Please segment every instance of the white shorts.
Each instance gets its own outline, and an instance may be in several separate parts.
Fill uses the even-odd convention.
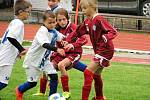
[[[3,83],[8,84],[10,77],[12,71],[13,65],[3,65],[5,66],[0,66],[0,82]]]
[[[57,72],[55,68],[54,68],[52,64],[48,59],[46,62],[45,60],[45,65],[43,69],[37,68],[39,67],[30,66],[26,68],[27,81],[32,82],[37,82],[38,81],[40,76],[42,72],[45,72],[47,74],[56,74]]]

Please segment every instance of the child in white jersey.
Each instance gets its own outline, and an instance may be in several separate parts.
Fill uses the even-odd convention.
[[[48,0],[48,6],[47,10],[50,10],[54,12],[55,14],[57,10],[61,8],[63,8],[60,4],[60,0]]]
[[[51,51],[58,52],[60,55],[65,56],[65,52],[63,49],[57,48],[55,46],[56,41],[59,42],[61,42],[64,37],[64,36],[55,29],[56,23],[56,18],[55,14],[51,11],[46,11],[43,16],[43,23],[44,25],[40,27],[40,28],[37,33],[34,39],[32,44],[27,53],[23,64],[23,67],[25,67],[27,76],[27,82],[23,84],[16,88],[16,100],[22,100],[23,98],[23,93],[28,90],[36,86],[38,80],[40,75],[43,71],[50,77],[54,74],[57,74],[57,72],[49,60],[50,53]]]
[[[21,46],[24,36],[24,25],[23,20],[27,19],[32,6],[29,2],[21,0],[17,0],[14,6],[15,19],[11,21],[9,25],[2,38],[1,44],[0,47],[0,90],[1,90],[7,86],[12,70],[14,64],[16,60],[17,56],[21,56],[20,57],[26,53],[28,51]]]

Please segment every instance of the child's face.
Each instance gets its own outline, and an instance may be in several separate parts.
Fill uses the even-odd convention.
[[[56,26],[56,18],[50,18],[50,17],[46,19],[43,24],[49,29],[54,29]]]
[[[26,9],[21,11],[19,14],[20,17],[21,15],[22,20],[26,20],[29,16],[30,12],[32,8],[33,7],[30,7]]]
[[[57,21],[58,25],[62,27],[63,28],[67,26],[68,22],[67,18],[63,15],[58,14],[57,17]]]
[[[51,9],[52,8],[58,5],[59,1],[60,0],[48,0],[48,5]]]
[[[91,11],[92,13],[93,11],[93,9],[87,5],[81,5],[81,9],[83,13],[85,13],[87,17],[91,17],[92,15]]]

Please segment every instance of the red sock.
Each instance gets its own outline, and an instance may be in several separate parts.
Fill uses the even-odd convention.
[[[96,99],[98,99],[98,100],[103,97],[103,82],[101,76],[101,75],[94,74],[94,78],[93,76],[94,80],[94,84],[96,95]]]
[[[88,99],[91,89],[93,78],[93,73],[87,69],[85,69],[84,74],[84,85],[82,91],[82,100],[88,100]]]
[[[46,78],[40,78],[40,93],[45,93],[46,90],[47,80]]]
[[[69,92],[69,87],[68,83],[69,79],[68,75],[62,75],[61,78],[62,87],[64,92]]]

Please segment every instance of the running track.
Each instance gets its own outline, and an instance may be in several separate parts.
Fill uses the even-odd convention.
[[[150,53],[150,33],[136,34],[129,32],[131,33],[125,32],[119,32],[117,37],[114,40],[114,42],[115,48],[124,49],[138,50],[145,51],[149,51]],[[25,40],[33,40],[34,37],[36,32],[40,26],[41,25],[33,24],[25,24]],[[113,61],[118,62],[126,62],[131,63],[146,64],[150,64],[150,59],[140,59],[120,57],[115,57],[114,56]],[[0,21],[0,38],[1,38],[8,25],[8,22]],[[88,39],[88,43],[85,45],[90,46],[91,44],[89,38]],[[81,59],[83,59],[87,57],[89,58],[90,55],[83,55],[85,56]]]

